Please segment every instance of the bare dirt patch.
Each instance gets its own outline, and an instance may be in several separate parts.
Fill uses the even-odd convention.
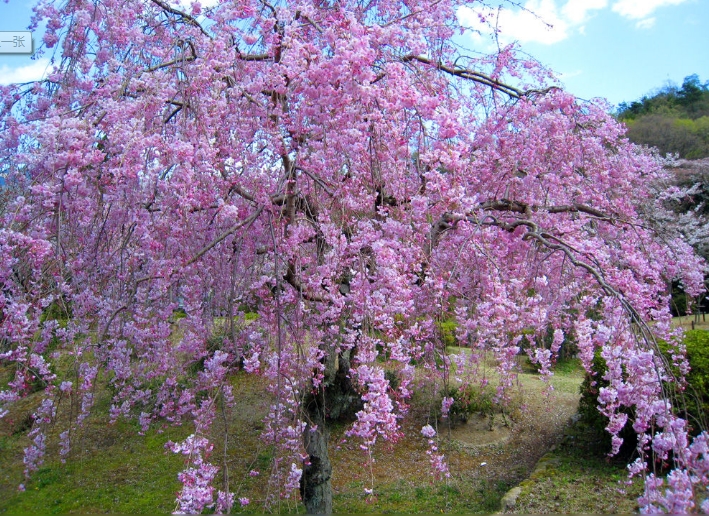
[[[512,437],[513,433],[510,420],[505,420],[500,416],[496,417],[480,414],[476,414],[464,424],[456,425],[446,437],[468,449],[482,446],[499,445],[505,445]]]

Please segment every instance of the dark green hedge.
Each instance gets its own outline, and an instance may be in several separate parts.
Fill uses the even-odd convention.
[[[680,392],[676,385],[668,385],[669,388],[674,390],[677,396],[676,413],[689,421],[691,431],[696,434],[706,426],[706,420],[709,413],[709,330],[690,330],[685,333],[685,343],[691,371],[687,376],[688,386],[684,392]],[[587,374],[580,388],[581,396],[579,404],[580,425],[590,433],[595,434],[595,451],[604,454],[611,450],[611,437],[605,430],[609,420],[597,410],[599,389],[609,384],[602,378],[608,368],[598,349],[595,354],[592,367],[595,375]],[[626,407],[625,411],[629,417],[629,421],[619,435],[625,440],[618,457],[625,459],[634,453],[637,439],[632,427],[633,410]],[[668,348],[661,343],[661,347]]]

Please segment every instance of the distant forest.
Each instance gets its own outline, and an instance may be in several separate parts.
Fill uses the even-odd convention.
[[[627,125],[629,139],[636,143],[657,147],[663,155],[667,153],[677,153],[681,158],[694,159],[709,157],[709,81],[702,84],[697,74],[685,78],[681,87],[671,84],[665,86],[652,95],[630,103],[620,103],[616,117]]]

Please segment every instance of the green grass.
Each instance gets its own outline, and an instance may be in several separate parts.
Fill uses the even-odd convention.
[[[632,485],[626,485],[627,477],[626,463],[607,458],[597,453],[589,435],[580,427],[576,426],[571,428],[560,445],[546,455],[537,470],[526,480],[519,485],[522,489],[514,512],[523,513],[559,512],[568,513],[605,513],[626,514],[638,512],[637,498],[642,492],[642,480],[635,480]]]
[[[422,395],[421,406],[413,405],[408,418],[402,421],[406,435],[395,447],[381,441],[374,451],[374,497],[366,496],[364,489],[371,486],[370,469],[356,439],[339,445],[346,425],[334,425],[332,432],[331,450],[335,511],[349,513],[399,513],[422,512],[490,513],[499,509],[500,500],[507,490],[528,477],[535,462],[563,427],[563,422],[536,420],[542,414],[557,408],[561,400],[570,407],[576,399],[582,374],[576,363],[557,367],[551,382],[560,398],[554,401],[540,394],[544,386],[536,373],[520,374],[519,385],[532,411],[521,417],[529,419],[520,428],[532,425],[521,438],[535,440],[524,450],[503,445],[471,449],[443,438],[440,444],[449,461],[451,478],[441,483],[431,481],[426,440],[420,436],[421,426],[426,423],[429,409]],[[164,451],[166,440],[182,440],[191,432],[189,424],[182,428],[169,427],[161,434],[154,429],[139,437],[137,424],[123,421],[107,425],[108,390],[99,390],[95,410],[75,440],[72,454],[66,464],[58,462],[56,445],[49,445],[47,463],[26,482],[26,492],[17,492],[17,485],[23,481],[22,449],[28,445],[27,429],[18,430],[22,416],[31,411],[38,399],[30,397],[13,408],[14,427],[0,427],[0,514],[128,513],[132,514],[169,513],[175,509],[175,497],[180,487],[177,475],[184,465],[182,457]],[[251,499],[253,504],[245,508],[235,507],[234,512],[262,512],[263,501],[269,493],[268,478],[275,452],[258,440],[270,401],[265,392],[262,378],[237,373],[232,381],[238,404],[229,419],[229,471],[231,487],[237,494]],[[296,495],[272,508],[275,512],[304,512]],[[215,451],[212,462],[220,465],[221,440],[214,435]],[[568,465],[568,483],[556,478],[554,486],[571,485],[575,473]],[[593,475],[615,475],[617,470],[594,469]],[[61,422],[50,433],[50,442],[55,442]],[[252,478],[248,474],[251,469],[258,469],[262,475]],[[215,422],[215,430],[221,428],[221,422]]]
[[[176,475],[182,468],[182,459],[171,453],[166,453],[164,447],[166,440],[185,438],[183,429],[170,429],[162,434],[152,431],[141,437],[137,436],[134,425],[120,422],[115,425],[101,429],[97,428],[99,421],[92,421],[89,432],[94,439],[79,441],[76,446],[86,446],[73,452],[73,457],[64,464],[57,460],[49,460],[25,484],[26,492],[19,492],[16,487],[22,480],[22,462],[7,460],[9,454],[19,458],[26,440],[24,435],[4,436],[0,457],[3,464],[0,487],[0,514],[30,514],[103,513],[108,512],[138,514],[171,513],[174,509],[175,495],[180,486]]]
[[[372,496],[364,494],[364,483],[352,483],[350,492],[335,495],[334,502],[337,512],[354,513],[438,513],[443,512],[488,514],[499,509],[500,499],[511,486],[504,482],[481,479],[473,480],[461,477],[448,480],[443,483],[431,483],[419,485],[403,480],[381,484],[376,487]]]
[[[672,322],[672,327],[681,327],[685,330],[696,329],[700,329],[709,330],[709,320],[707,320],[706,314],[699,314],[698,316],[692,315],[687,315],[683,316],[673,317]],[[692,324],[694,321],[694,327]]]

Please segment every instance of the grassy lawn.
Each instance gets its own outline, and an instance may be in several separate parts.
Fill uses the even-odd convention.
[[[52,514],[112,512],[123,513],[168,513],[174,510],[175,493],[180,488],[176,473],[182,468],[180,458],[165,453],[164,444],[169,440],[183,439],[187,435],[186,429],[169,427],[160,433],[152,429],[144,436],[137,436],[138,426],[125,420],[109,426],[107,416],[96,415],[89,418],[77,433],[69,459],[63,465],[57,458],[56,429],[51,429],[46,463],[24,483],[26,491],[21,493],[17,487],[23,480],[22,449],[29,444],[26,431],[7,431],[0,434],[0,514]]]
[[[690,315],[675,317],[672,320],[672,327],[681,327],[685,330],[689,330],[693,329],[692,324],[694,322],[694,329],[700,329],[709,330],[709,317],[707,317],[707,314],[700,314],[696,315]]]
[[[401,422],[405,435],[396,445],[380,441],[374,451],[371,466],[356,439],[344,440],[345,425],[334,426],[330,446],[333,465],[334,511],[347,513],[424,512],[490,513],[498,510],[504,493],[529,477],[538,461],[554,445],[558,454],[568,449],[548,475],[523,485],[528,493],[520,497],[522,512],[605,512],[632,510],[635,496],[617,494],[618,480],[624,478],[622,465],[607,464],[603,459],[592,460],[573,445],[574,436],[564,436],[578,403],[578,390],[583,374],[578,363],[561,363],[551,381],[555,392],[549,393],[532,368],[526,368],[518,377],[515,410],[506,418],[487,420],[480,416],[447,432],[442,428],[440,447],[447,457],[452,477],[442,482],[434,482],[430,473],[427,441],[419,434],[422,426],[430,421],[431,395],[421,390],[414,396],[409,413]],[[37,402],[36,394],[14,405],[11,412],[0,425],[0,514],[139,513],[171,513],[175,507],[175,496],[180,487],[176,474],[184,467],[182,457],[164,451],[165,441],[184,439],[191,431],[190,426],[153,428],[144,436],[139,436],[136,423],[121,421],[114,425],[107,424],[108,390],[98,392],[94,413],[77,433],[72,452],[65,465],[58,460],[56,445],[49,445],[46,464],[25,483],[25,493],[16,488],[23,480],[22,449],[28,445],[27,430],[21,422]],[[262,378],[237,373],[232,379],[238,405],[228,414],[228,444],[226,453],[231,490],[251,500],[251,506],[234,508],[234,512],[263,512],[263,502],[275,492],[268,482],[273,450],[258,439],[270,401]],[[271,506],[274,512],[304,512],[296,494]],[[223,451],[223,424],[217,420],[212,438],[216,446],[212,462],[220,465]],[[61,430],[61,419],[50,432],[52,443]],[[262,472],[257,478],[248,475],[253,468]],[[374,495],[369,497],[364,490],[374,485]],[[494,367],[487,371],[493,381]]]

